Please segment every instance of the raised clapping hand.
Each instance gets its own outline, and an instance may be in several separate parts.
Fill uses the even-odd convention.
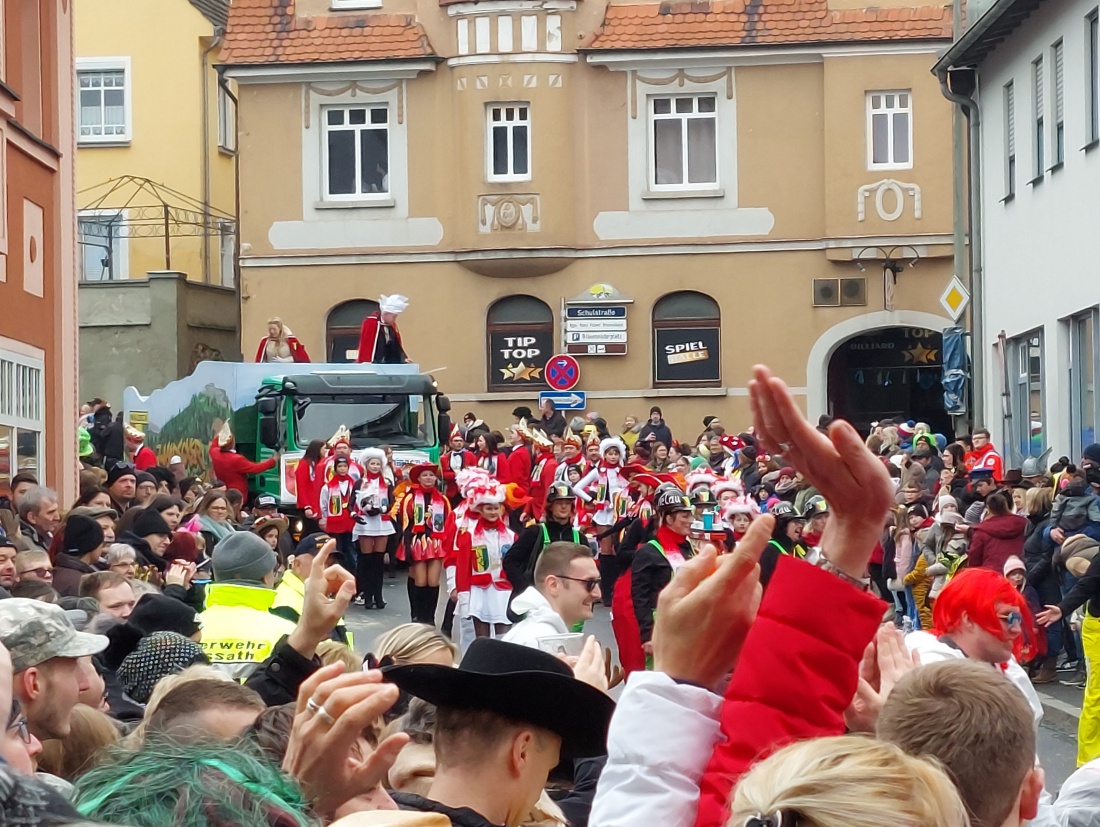
[[[1045,605],[1044,610],[1035,615],[1035,620],[1040,626],[1047,627],[1059,622],[1063,618],[1063,613],[1060,607],[1056,605]]]
[[[903,634],[891,624],[885,624],[879,628],[875,638],[868,646],[860,666],[860,675],[855,697],[845,713],[845,721],[850,731],[873,733],[880,713],[890,693],[902,676],[920,665],[918,652],[910,653],[905,645]]]
[[[287,639],[288,644],[306,658],[312,657],[317,646],[328,637],[341,620],[355,594],[356,588],[354,577],[339,565],[328,566],[328,558],[336,546],[336,541],[330,538],[313,558],[309,575],[306,581],[303,608],[298,623]]]
[[[759,607],[762,591],[759,581],[759,558],[771,535],[774,525],[773,517],[764,516],[755,520],[732,553],[719,557],[715,546],[708,544],[694,557],[683,565],[659,596],[652,641],[655,669],[675,679],[686,681],[718,691],[726,676],[732,672]]]
[[[763,365],[757,365],[749,385],[756,435],[767,451],[784,455],[828,502],[831,515],[821,541],[822,553],[833,565],[853,577],[862,577],[874,548],[880,538],[886,513],[894,502],[891,480],[882,462],[869,451],[853,427],[845,421],[833,421],[825,435],[809,424],[795,403],[786,384]]]
[[[398,700],[399,692],[395,685],[382,683],[382,673],[376,670],[343,674],[344,664],[334,664],[320,669],[302,683],[296,703],[296,710],[283,769],[297,780],[312,803],[314,811],[326,818],[356,810],[396,808],[382,786],[398,754],[408,741],[408,734],[393,734],[371,749],[359,740],[362,732]]]

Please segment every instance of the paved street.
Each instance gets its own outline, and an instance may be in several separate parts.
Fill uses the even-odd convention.
[[[354,633],[356,650],[363,654],[369,650],[374,639],[383,632],[409,620],[404,573],[398,572],[396,577],[386,576],[385,587],[386,610],[369,611],[353,606],[347,618],[348,626]],[[1039,750],[1040,760],[1046,772],[1047,788],[1055,794],[1066,778],[1074,771],[1076,764],[1076,743],[1072,723],[1063,717],[1054,722],[1044,725],[1039,732]],[[596,635],[604,646],[615,648],[608,609],[599,606],[596,617],[586,626],[586,631]],[[1056,684],[1041,689],[1069,705],[1080,705],[1081,691]],[[437,617],[442,619],[443,599],[442,595]]]

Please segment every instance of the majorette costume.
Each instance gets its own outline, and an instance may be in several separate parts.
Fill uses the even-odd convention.
[[[445,543],[448,518],[451,512],[451,507],[445,496],[435,486],[425,487],[420,482],[423,472],[438,473],[438,467],[429,463],[415,466],[408,473],[410,487],[404,497],[399,510],[402,527],[402,542],[397,553],[398,559],[414,563],[446,557],[447,551]]]
[[[239,491],[246,499],[248,495],[248,475],[262,473],[274,467],[277,461],[274,456],[256,464],[234,450],[234,438],[228,422],[225,422],[218,434],[214,437],[209,450],[212,470],[215,478],[225,483],[227,487]]]
[[[279,318],[275,317],[268,320],[268,325],[277,324],[282,332],[282,336],[277,338],[266,336],[260,340],[255,359],[256,363],[307,363],[311,361],[309,356],[304,347]]]
[[[337,455],[336,449],[341,446],[345,446],[349,460],[348,474],[356,483],[363,475],[363,469],[362,465],[350,457],[351,449],[351,438],[350,431],[342,424],[327,444],[329,450],[327,455],[320,464],[320,472],[315,475],[322,485],[330,481],[333,475],[332,468],[334,460]]]
[[[617,437],[609,437],[600,442],[600,462],[581,479],[574,489],[578,496],[592,507],[592,523],[597,526],[610,527],[616,522],[615,505],[617,496],[627,485],[627,481],[622,472],[622,464],[626,454],[625,444]],[[620,458],[614,465],[606,461],[606,454],[612,448],[618,449]]]
[[[473,526],[459,535],[456,544],[456,576],[458,593],[469,593],[468,613],[473,619],[490,624],[509,624],[507,610],[512,588],[503,570],[503,559],[514,543],[515,537],[503,518],[491,521],[480,515],[480,507],[490,504],[503,504],[506,497],[505,488],[493,480],[473,487],[468,498],[470,509],[479,515]]]
[[[407,309],[410,300],[400,295],[380,295],[379,310],[368,315],[364,321],[361,328],[357,362],[362,363],[403,364],[408,361],[396,323],[385,323],[381,317],[383,313],[397,315]]]
[[[462,448],[461,450],[449,450],[441,455],[441,466],[442,476],[445,486],[445,493],[452,505],[456,505],[460,496],[460,489],[457,479],[458,473],[465,469],[476,465],[476,455],[471,451]],[[452,425],[448,445],[463,438],[457,425]]]
[[[335,471],[338,467],[342,468],[347,462],[346,458],[340,457],[338,463],[334,463],[333,477],[320,490],[320,516],[323,530],[336,540],[338,549],[343,556],[345,569],[353,570],[355,551],[352,536],[356,524],[354,506],[354,500],[356,481],[345,471]]]
[[[390,512],[393,501],[393,489],[384,473],[387,462],[385,452],[378,448],[368,448],[359,455],[364,472],[355,490],[355,515],[356,523],[353,534],[355,538],[386,536],[392,535],[395,530]],[[378,473],[372,473],[367,467],[372,459],[381,461],[382,467]]]
[[[143,444],[145,437],[144,433],[126,423],[124,433],[126,454],[132,454],[132,460],[136,470],[143,471],[158,464],[155,452]]]
[[[581,437],[567,428],[563,438],[563,456],[558,465],[555,476],[559,480],[567,480],[567,474],[570,468],[574,467],[578,470],[580,479],[584,477],[590,469],[590,464],[584,454],[583,448],[584,446]],[[575,451],[570,455],[564,453],[568,449]]]

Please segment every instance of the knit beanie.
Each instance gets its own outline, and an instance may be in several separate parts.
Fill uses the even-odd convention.
[[[217,543],[211,555],[215,581],[226,581],[231,580],[261,582],[263,578],[275,570],[277,561],[276,555],[267,542],[254,533],[247,531],[241,531],[233,534]]]
[[[101,547],[104,541],[104,531],[97,521],[83,515],[70,515],[66,521],[63,538],[64,544],[62,549],[65,554],[77,557],[81,557]]]
[[[151,483],[157,486],[157,480],[154,475],[146,471],[140,471],[135,474],[135,481],[137,485],[144,483]]]
[[[1100,464],[1100,443],[1091,443],[1083,448],[1083,458],[1097,464]]]
[[[119,462],[111,466],[108,470],[108,475],[106,484],[108,488],[125,476],[131,476],[136,478],[136,472],[133,466],[128,463]]]
[[[146,508],[135,520],[132,527],[133,533],[139,537],[145,537],[155,534],[159,534],[170,537],[172,533],[170,528],[160,513],[152,509]]]
[[[201,628],[194,609],[181,601],[161,594],[146,594],[139,599],[127,622],[137,628],[144,636],[157,632],[173,632],[186,637],[190,637]]]

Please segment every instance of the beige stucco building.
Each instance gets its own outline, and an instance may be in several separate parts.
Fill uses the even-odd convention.
[[[938,301],[952,276],[951,111],[928,68],[950,37],[950,8],[894,4],[866,10],[843,0],[799,0],[775,5],[731,0],[631,5],[592,0],[366,0],[235,0],[221,60],[239,86],[240,208],[243,353],[251,353],[270,316],[281,316],[318,361],[354,352],[358,324],[381,293],[401,292],[412,301],[400,324],[409,356],[436,374],[458,409],[504,425],[512,406],[537,401],[547,358],[566,349],[578,351],[587,403],[613,423],[656,402],[685,437],[710,412],[740,426],[749,419],[746,384],[752,364],[766,361],[793,385],[812,415],[829,412],[861,421],[903,411],[946,424],[939,399],[939,330],[953,323]],[[884,272],[884,259],[906,265]]]

